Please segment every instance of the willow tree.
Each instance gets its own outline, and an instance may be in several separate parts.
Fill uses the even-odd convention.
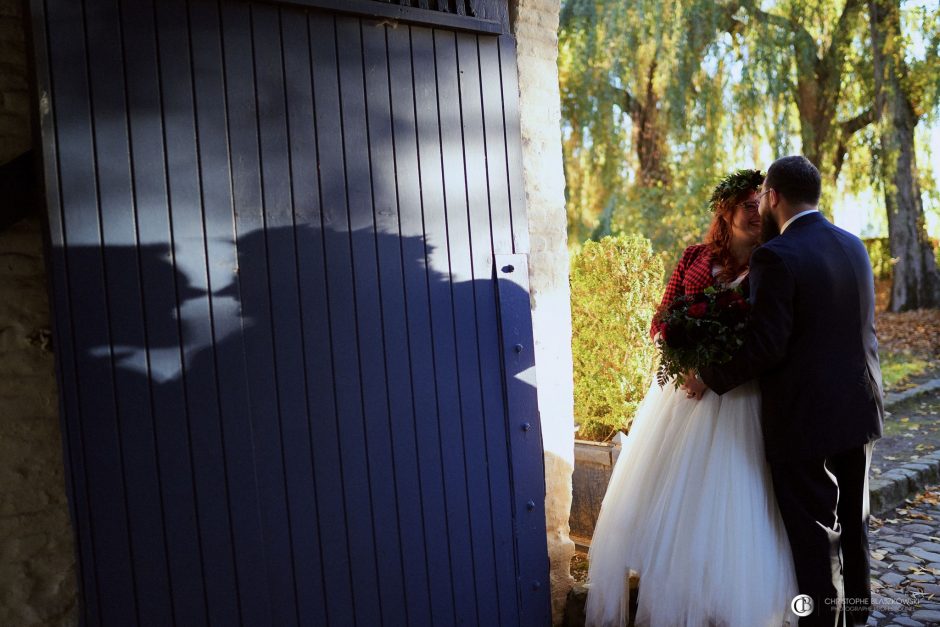
[[[918,180],[915,144],[915,129],[921,119],[935,111],[940,100],[940,10],[922,11],[917,26],[922,38],[923,54],[920,58],[909,53],[909,41],[903,34],[900,0],[869,0],[869,7],[875,91],[875,110],[880,122],[878,161],[887,214],[891,256],[895,259],[890,306],[892,312],[925,307],[940,307],[940,278],[935,255],[926,233],[921,190]]]
[[[573,244],[613,232],[639,232],[651,238],[659,250],[697,239],[709,216],[703,210],[709,189],[725,164],[721,152],[730,128],[723,98],[727,79],[725,60],[715,52],[720,34],[740,25],[733,18],[739,3],[698,0],[638,0],[628,3],[599,0],[566,0],[562,8],[559,36],[559,68],[562,98],[563,133],[569,224],[569,241]]]
[[[919,179],[929,174],[916,169],[915,130],[919,120],[936,111],[940,78],[936,53],[940,40],[940,10],[921,11],[920,20],[902,29],[900,0],[784,0],[765,10],[757,0],[745,0],[742,32],[754,63],[745,69],[752,75],[742,83],[752,87],[756,103],[764,93],[762,107],[784,112],[777,121],[777,136],[786,144],[793,124],[801,141],[800,151],[815,163],[824,175],[824,207],[826,211],[846,162],[850,164],[848,188],[857,193],[880,187],[884,192],[892,257],[896,259],[890,309],[896,311],[940,303],[936,262],[926,234]],[[921,58],[912,56],[906,32],[921,32]],[[790,152],[775,145],[776,153]]]
[[[802,154],[812,161],[824,175],[824,193],[831,194],[839,177],[848,145],[853,135],[875,121],[875,111],[871,99],[853,98],[852,82],[857,80],[848,62],[853,43],[865,29],[864,16],[865,0],[784,0],[765,10],[757,0],[744,0],[745,28],[741,29],[752,52],[753,67],[746,67],[754,92],[767,94],[764,106],[785,112],[789,104],[795,109]],[[784,113],[776,136],[786,139],[790,118]]]

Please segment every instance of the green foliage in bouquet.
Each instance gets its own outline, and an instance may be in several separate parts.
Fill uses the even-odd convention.
[[[709,366],[726,363],[744,343],[744,333],[749,320],[750,306],[740,288],[724,289],[709,287],[703,293],[679,296],[660,317],[657,329],[660,335],[657,344],[661,351],[660,367],[657,372],[657,381],[662,388],[671,379],[677,389],[683,382],[685,373]]]
[[[574,403],[575,419],[579,426],[578,438],[599,441],[609,440],[620,430],[628,430],[638,405],[644,396],[654,368],[657,351],[649,336],[649,323],[663,293],[663,262],[661,256],[654,254],[649,241],[640,235],[606,236],[598,242],[590,241],[572,258],[570,276],[573,336],[572,341],[574,368]]]

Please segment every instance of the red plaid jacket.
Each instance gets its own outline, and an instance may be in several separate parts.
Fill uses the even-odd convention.
[[[713,257],[709,246],[705,244],[697,244],[688,247],[684,252],[669,280],[660,305],[652,320],[650,332],[651,337],[655,337],[658,330],[658,319],[662,312],[681,294],[689,295],[703,292],[706,288],[715,284],[716,280],[712,274]]]

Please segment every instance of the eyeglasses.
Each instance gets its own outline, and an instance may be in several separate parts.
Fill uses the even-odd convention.
[[[743,206],[745,209],[745,211],[752,215],[759,213],[759,202],[762,197],[771,191],[771,189],[768,189],[760,193],[759,193],[756,200],[748,201],[739,204],[739,206]]]
[[[755,214],[759,212],[759,201],[747,201],[747,202],[739,203],[738,207],[739,206],[743,206],[746,212],[751,214]]]

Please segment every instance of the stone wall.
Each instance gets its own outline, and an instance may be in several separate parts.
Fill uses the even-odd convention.
[[[29,217],[0,232],[0,624],[20,627],[76,624],[77,598],[73,541],[65,489],[56,385],[50,336],[50,316],[42,249],[41,227],[37,217]],[[0,0],[0,163],[5,163],[30,147],[30,126],[27,64],[20,0]]]
[[[31,140],[29,122],[29,88],[22,11],[22,0],[0,0],[0,164],[5,162],[29,149]]]
[[[573,382],[572,373],[570,294],[568,279],[569,264],[560,124],[560,98],[557,67],[557,37],[560,0],[512,0],[510,7],[511,25],[517,44],[525,189],[531,246],[529,263],[531,300],[535,342],[536,374],[545,454],[547,535],[550,560],[554,625],[562,624],[567,593],[574,583],[570,573],[570,562],[576,547],[569,536],[569,514],[571,505],[574,456]]]
[[[50,317],[42,255],[41,232],[38,220],[30,217],[0,232],[0,625],[74,625],[77,592],[74,573],[73,539],[65,490],[57,395],[49,328]]]

